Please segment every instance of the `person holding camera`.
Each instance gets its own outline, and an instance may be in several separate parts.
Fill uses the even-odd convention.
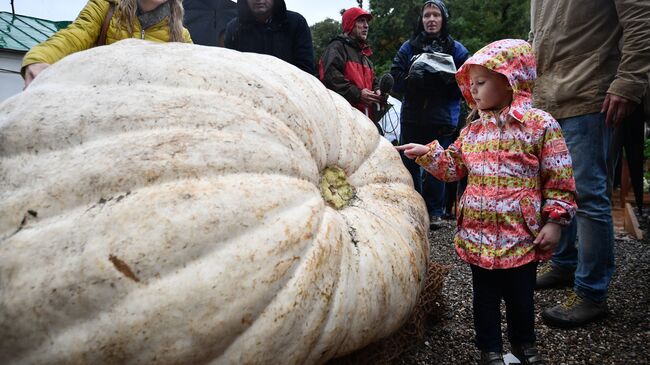
[[[423,4],[413,36],[401,46],[393,61],[391,72],[394,79],[393,91],[403,95],[402,107],[400,115],[401,131],[400,144],[416,143],[424,144],[437,139],[443,148],[447,148],[453,141],[453,136],[459,122],[461,95],[453,74],[468,58],[468,51],[463,45],[450,36],[448,27],[449,13],[443,0],[428,0]],[[413,178],[415,188],[423,197],[426,203],[433,229],[439,228],[444,211],[445,184],[429,174],[424,173],[416,163],[402,155],[403,161]]]

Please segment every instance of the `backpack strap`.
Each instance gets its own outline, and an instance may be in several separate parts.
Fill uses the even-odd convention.
[[[95,46],[101,46],[106,45],[106,41],[107,33],[109,25],[114,13],[116,5],[113,3],[111,3],[105,16],[102,24],[100,34]]]

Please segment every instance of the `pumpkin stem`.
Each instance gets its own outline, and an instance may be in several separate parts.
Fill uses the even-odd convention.
[[[348,204],[354,197],[355,193],[353,187],[348,183],[346,173],[340,168],[335,166],[333,167],[327,167],[322,171],[319,184],[322,196],[326,203],[335,209],[339,210]]]

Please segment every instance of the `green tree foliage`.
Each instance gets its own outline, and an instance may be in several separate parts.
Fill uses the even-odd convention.
[[[323,21],[316,23],[310,27],[312,34],[315,58],[317,64],[324,50],[332,39],[333,39],[338,35],[342,33],[342,27],[341,22],[328,18]]]
[[[411,36],[414,25],[417,19],[419,10],[423,1],[419,0],[391,0],[377,1],[369,0],[370,10],[373,15],[373,20],[370,24],[369,31],[369,43],[372,47],[374,54],[372,58],[376,71],[378,75],[389,70],[392,60],[400,45]],[[311,27],[316,60],[320,58],[325,47],[334,36],[343,32],[340,22],[330,19],[315,24]],[[334,35],[331,33],[334,29],[333,22],[338,26]]]
[[[530,27],[530,2],[526,0],[493,0],[489,1],[479,0],[453,0],[447,2],[451,14],[450,27],[452,36],[465,45],[472,54],[487,44],[500,39],[510,38],[527,39]]]
[[[411,37],[418,18],[420,9],[424,1],[420,0],[369,0],[370,13],[374,16],[369,28],[369,41],[374,53],[372,58],[377,76],[389,71],[393,58],[401,45],[405,41]]]
[[[529,0],[446,0],[450,15],[449,29],[453,38],[465,45],[472,54],[485,45],[498,39],[511,38],[527,39],[529,30],[530,16]],[[424,0],[369,0],[369,7],[374,19],[370,24],[369,41],[374,50],[373,61],[378,74],[388,71],[392,63],[392,59],[403,42],[411,37],[415,28]]]
[[[499,39],[510,38],[527,39],[530,25],[530,0],[446,0],[450,15],[450,22],[449,26],[451,35],[465,46],[472,53],[491,42]],[[413,34],[424,0],[369,0],[369,10],[373,16],[373,20],[370,24],[368,41],[374,52],[372,59],[375,66],[376,75],[380,75],[389,71],[393,58],[403,42],[410,38]],[[320,58],[322,51],[336,34],[340,34],[341,27],[339,22],[331,19],[327,19],[312,26],[316,59]]]

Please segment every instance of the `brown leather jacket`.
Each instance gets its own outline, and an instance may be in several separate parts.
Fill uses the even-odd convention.
[[[648,74],[650,70],[650,0],[531,0],[531,43],[536,54],[538,75],[533,96],[534,106],[550,113],[557,119],[599,112],[607,92],[639,103],[648,85]]]

